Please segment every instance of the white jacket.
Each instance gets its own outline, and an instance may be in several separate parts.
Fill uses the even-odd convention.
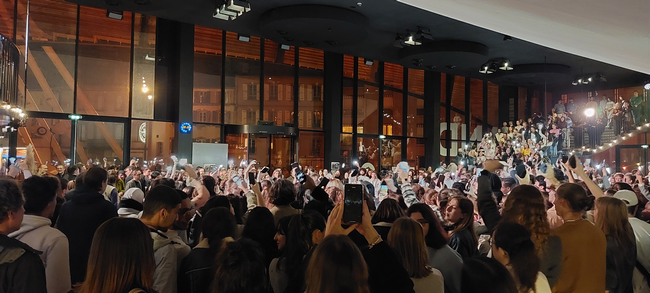
[[[35,249],[43,252],[40,256],[45,266],[47,290],[48,293],[67,293],[72,289],[69,261],[69,247],[67,237],[57,229],[51,227],[51,221],[44,217],[33,215],[24,215],[23,221],[19,230],[9,234],[9,237],[14,238],[23,242]]]

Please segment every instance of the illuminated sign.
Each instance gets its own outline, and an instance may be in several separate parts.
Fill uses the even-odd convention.
[[[192,125],[189,123],[185,122],[180,125],[180,131],[183,133],[187,133],[191,132],[192,129]]]

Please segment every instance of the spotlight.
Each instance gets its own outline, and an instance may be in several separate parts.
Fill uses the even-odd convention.
[[[647,143],[646,145],[642,145],[641,147],[645,149],[649,148],[648,147]]]
[[[122,20],[123,18],[123,12],[121,11],[107,11],[106,17],[107,16],[109,18],[118,20]]]
[[[582,84],[589,84],[589,83],[591,80],[591,78],[582,78],[581,80]]]
[[[364,58],[364,64],[368,66],[372,66],[374,63],[375,62],[371,59]]]
[[[650,81],[648,82],[644,85],[644,89],[646,90],[650,90]]]
[[[415,36],[414,35],[409,33],[405,40],[404,41],[405,44],[413,46],[416,45],[421,45],[422,43],[416,40]]]
[[[510,66],[509,60],[506,59],[506,60],[501,61],[503,62],[499,68],[499,69],[507,71],[512,70],[513,70],[513,67]]]
[[[281,43],[280,48],[283,50],[290,50],[291,48],[291,46],[290,45],[282,44]]]
[[[490,66],[490,64],[488,63],[486,63],[480,66],[482,67],[479,69],[479,73],[486,74],[488,74],[488,70]]]
[[[424,66],[424,60],[422,59],[413,59],[412,61],[412,65],[417,66],[415,67],[420,67]]]
[[[219,13],[227,15],[231,17],[231,19],[234,19],[242,14],[242,12],[241,11],[231,10],[227,8],[225,4],[223,4],[220,8]]]
[[[244,12],[248,12],[251,10],[250,3],[246,2],[247,1],[233,0],[229,0],[225,5],[228,10],[236,11],[240,12],[240,14]]]
[[[250,36],[241,34],[238,34],[238,40],[244,42],[250,42]]]
[[[224,20],[231,20],[231,17],[229,15],[223,14],[222,15],[221,10],[220,8],[216,8],[214,13],[213,14],[213,18]]]
[[[581,83],[581,80],[576,77],[573,81],[572,84],[573,85],[575,86]]]
[[[595,110],[593,108],[589,108],[585,110],[584,113],[586,117],[593,117],[595,114]]]

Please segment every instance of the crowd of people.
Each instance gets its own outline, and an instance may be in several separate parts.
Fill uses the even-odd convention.
[[[0,292],[164,293],[227,292],[462,292],[556,292],[650,292],[650,227],[646,205],[650,196],[647,180],[640,172],[610,174],[575,157],[560,157],[552,163],[507,149],[504,157],[485,153],[485,159],[428,170],[415,170],[403,162],[389,170],[376,170],[371,164],[355,165],[339,170],[317,170],[309,166],[294,166],[290,173],[262,166],[253,161],[249,165],[206,170],[174,162],[170,169],[157,162],[146,167],[133,160],[125,169],[114,166],[60,166],[55,174],[38,174],[0,180]],[[363,188],[362,205],[345,195],[349,183]],[[520,144],[538,143],[544,140],[522,135]],[[496,153],[491,134],[480,143]],[[348,215],[357,212],[360,219],[350,222]]]

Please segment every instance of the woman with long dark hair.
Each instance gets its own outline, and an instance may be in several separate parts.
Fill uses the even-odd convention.
[[[588,221],[583,218],[583,214],[594,205],[594,197],[588,196],[582,186],[572,183],[565,183],[558,188],[556,199],[554,203],[557,213],[564,221],[563,225],[554,230],[562,242],[562,268],[557,282],[553,288],[554,293],[575,292],[605,292],[607,241],[602,231]]]
[[[113,218],[103,223],[97,230],[93,238],[85,280],[79,289],[79,293],[126,293],[132,290],[137,290],[138,292],[153,293],[153,277],[156,266],[154,257],[153,242],[149,230],[140,220],[131,218]]]
[[[428,265],[429,256],[424,237],[422,226],[415,220],[407,217],[403,217],[395,221],[388,236],[387,242],[391,246],[398,256],[414,284],[414,289],[416,293],[431,292],[444,292],[444,278],[440,271]]]
[[[380,204],[372,218],[373,225],[382,238],[386,239],[394,221],[403,216],[404,216],[404,210],[400,206],[397,200],[389,198],[385,198]]]
[[[214,276],[212,271],[215,264],[214,260],[216,256],[222,248],[227,242],[232,241],[236,230],[236,221],[230,210],[224,207],[219,207],[209,210],[203,218],[202,229],[202,238],[198,245],[182,260],[179,271],[178,288],[178,293],[188,293],[207,292],[209,289]]]
[[[262,249],[265,255],[265,264],[267,268],[273,259],[278,256],[278,248],[274,238],[275,234],[275,228],[272,214],[266,207],[256,207],[250,211],[250,212],[242,233],[242,237],[248,238],[258,243]]]
[[[551,289],[544,274],[539,272],[540,264],[540,260],[536,252],[535,243],[531,240],[531,236],[527,229],[521,225],[511,222],[504,222],[498,225],[492,237],[492,253],[494,258],[507,267],[514,279],[520,293],[527,293],[531,292],[540,293],[550,293]]]
[[[478,240],[474,230],[474,218],[473,214],[474,210],[474,204],[467,198],[463,196],[455,196],[449,200],[445,213],[445,218],[450,225],[451,229],[449,232],[450,238],[449,245],[460,254],[463,259],[469,258],[478,255]]]
[[[439,220],[433,213],[432,209],[428,205],[421,203],[411,205],[407,212],[407,216],[419,222],[422,227],[429,257],[428,264],[432,267],[439,270],[444,277],[445,292],[450,293],[455,293],[460,292],[461,280],[461,275],[463,264],[462,259],[459,254],[448,245],[449,236],[444,230]]]
[[[625,203],[618,198],[612,197],[602,197],[597,199],[594,215],[596,226],[602,230],[606,237],[607,242],[606,265],[606,289],[611,293],[625,293],[633,291],[633,287],[632,278],[637,259],[636,242],[634,232],[628,220],[628,211]],[[625,190],[620,192],[629,192],[635,196],[633,192]]]
[[[470,258],[464,262],[462,275],[463,281],[461,288],[461,293],[517,293],[516,283],[511,275],[505,267],[498,261],[492,258],[482,257],[478,257],[474,258]]]
[[[246,238],[242,238],[237,241],[224,244],[216,259],[216,264],[212,287],[211,291],[201,291],[201,292],[224,293],[239,293],[243,292],[250,293],[268,293],[268,280],[264,260],[264,254],[262,250],[256,242]]]
[[[323,239],[326,223],[324,218],[318,213],[311,211],[307,211],[302,214],[292,217],[288,227],[285,247],[280,257],[273,259],[269,267],[269,273],[271,284],[274,292],[303,292],[305,279],[304,274],[314,249],[317,244]]]

